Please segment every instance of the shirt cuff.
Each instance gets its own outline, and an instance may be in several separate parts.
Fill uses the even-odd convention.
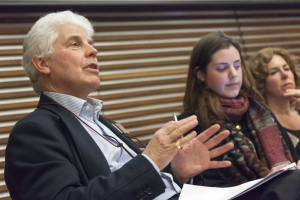
[[[146,159],[147,157],[147,159],[153,166],[159,175],[160,175],[160,171],[158,167],[151,158],[144,154],[140,154],[143,155]]]

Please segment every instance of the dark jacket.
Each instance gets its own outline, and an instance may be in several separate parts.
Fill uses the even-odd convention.
[[[58,105],[50,105],[46,103],[56,102],[45,95],[41,95],[39,104],[46,104],[41,106],[33,112],[22,119],[16,124],[11,132],[7,146],[5,158],[6,159],[5,170],[5,180],[11,196],[13,200],[100,200],[109,199],[113,200],[130,199],[152,199],[164,192],[165,186],[161,178],[155,169],[147,159],[143,155],[138,155],[118,170],[111,172],[108,164],[102,152],[89,134],[75,117],[68,111]],[[111,123],[101,116],[99,120],[132,149],[138,154],[141,153],[140,149],[131,141],[116,129]]]

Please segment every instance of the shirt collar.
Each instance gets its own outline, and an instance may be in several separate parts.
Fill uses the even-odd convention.
[[[63,106],[72,112],[78,117],[82,109],[82,107],[88,103],[93,107],[93,112],[97,112],[97,118],[98,118],[103,105],[103,101],[102,100],[94,99],[96,98],[87,97],[87,100],[84,100],[74,96],[70,95],[52,92],[45,91],[42,93],[51,98],[61,105]]]

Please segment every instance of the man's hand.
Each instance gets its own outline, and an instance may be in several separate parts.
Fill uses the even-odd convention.
[[[184,138],[183,136],[185,133],[195,127],[198,123],[196,115],[186,118],[177,122],[171,121],[166,124],[154,134],[143,153],[153,160],[160,170],[166,167],[171,161],[179,149],[178,149],[175,144],[180,138],[180,145],[183,146],[189,142],[195,137],[196,133],[190,134]]]
[[[223,131],[214,137],[210,139],[209,138],[220,129],[220,125],[214,125],[209,128],[190,141],[189,143],[185,145],[181,151],[178,151],[171,163],[171,170],[173,174],[177,179],[181,183],[185,183],[192,177],[208,169],[213,168],[219,168],[231,166],[231,162],[227,161],[211,161],[211,159],[220,155],[233,148],[233,143],[228,143],[222,146],[215,149],[211,150],[213,148],[223,140],[230,135],[228,130]]]

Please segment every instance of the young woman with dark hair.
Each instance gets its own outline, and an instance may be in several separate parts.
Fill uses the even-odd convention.
[[[221,128],[230,130],[230,136],[223,141],[226,143],[233,142],[234,148],[226,153],[218,157],[217,160],[229,160],[232,164],[230,167],[221,169],[213,169],[202,173],[198,176],[194,177],[194,184],[209,186],[223,187],[236,185],[264,177],[273,172],[289,164],[289,163],[298,161],[298,157],[288,136],[281,131],[278,127],[271,112],[264,106],[262,97],[255,87],[255,83],[249,70],[245,66],[241,51],[240,45],[222,32],[215,32],[205,36],[195,45],[191,56],[184,100],[184,104],[185,112],[178,117],[182,119],[194,114],[198,117],[199,124],[195,129],[198,134],[213,124],[220,124]],[[270,190],[261,187],[255,190],[249,195],[241,196],[245,199],[288,199],[281,187],[277,183],[277,187],[272,186]],[[295,187],[295,192],[291,194],[294,199],[298,194],[300,182],[299,180]],[[289,181],[296,176],[300,178],[300,173],[297,169]],[[275,192],[278,197],[273,198],[272,193]],[[274,185],[274,180],[269,183]]]

